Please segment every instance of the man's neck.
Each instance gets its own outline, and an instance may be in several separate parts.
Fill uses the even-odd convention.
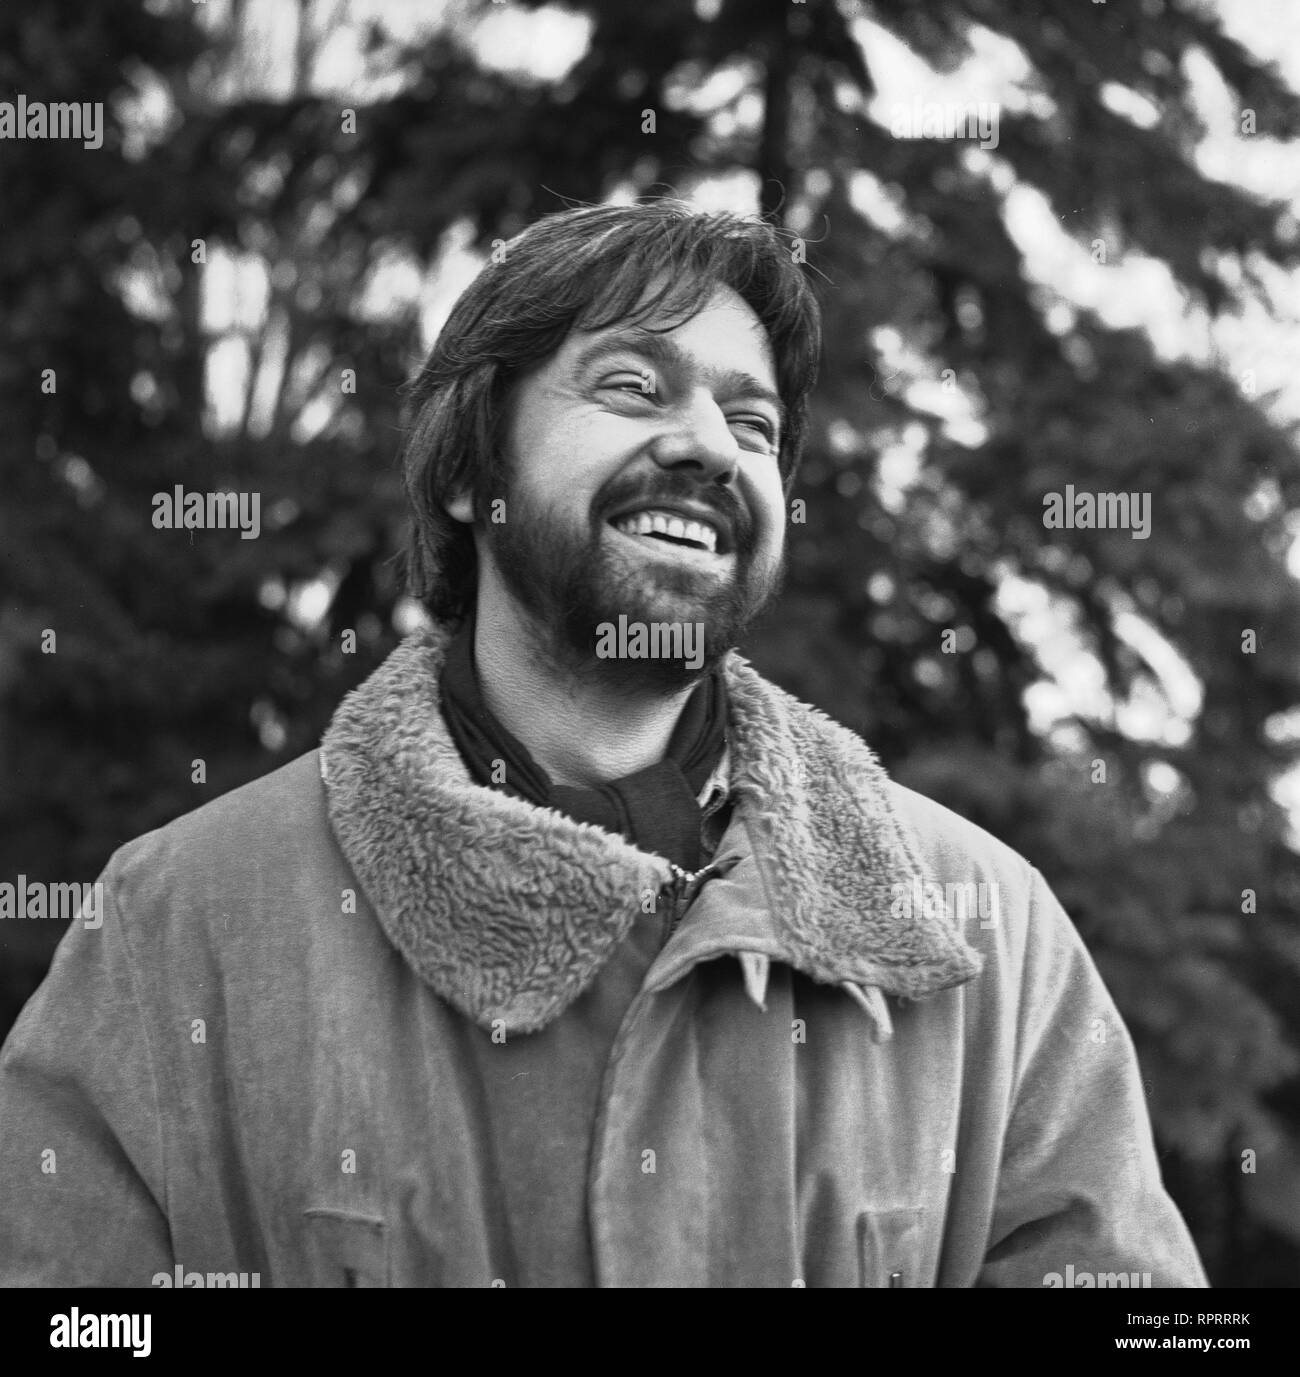
[[[479,687],[487,706],[509,732],[520,740],[555,784],[587,789],[639,771],[664,760],[675,725],[691,692],[691,686],[666,696],[659,692],[638,694],[560,670],[549,653],[518,653],[521,648],[531,648],[533,634],[522,613],[510,603],[480,598],[476,619],[474,655]]]

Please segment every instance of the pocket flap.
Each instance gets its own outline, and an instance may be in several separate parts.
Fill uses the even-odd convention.
[[[930,1287],[934,1283],[927,1270],[925,1227],[927,1211],[924,1207],[904,1207],[864,1211],[858,1218],[859,1251],[861,1270],[860,1285],[864,1287]]]
[[[384,1220],[378,1218],[331,1208],[311,1208],[304,1212],[307,1240],[308,1285],[316,1287],[387,1287],[389,1282]]]

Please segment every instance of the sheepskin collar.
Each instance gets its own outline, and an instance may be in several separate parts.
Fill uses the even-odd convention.
[[[548,1024],[588,987],[642,910],[643,894],[656,893],[672,878],[668,862],[602,830],[474,783],[439,712],[438,675],[453,628],[436,626],[413,634],[340,705],[322,742],[321,761],[332,829],[389,939],[430,988],[482,1027],[500,1018],[511,1031],[529,1032]],[[741,895],[745,903],[709,912],[710,951],[761,952],[826,983],[849,983],[913,998],[963,982],[979,970],[979,959],[950,924],[917,911],[899,917],[891,898],[920,871],[893,814],[885,774],[861,739],[762,678],[734,652],[724,661],[729,707],[733,820],[717,854],[729,858],[728,884],[707,882],[700,891]],[[680,938],[693,947],[688,920],[663,953],[670,962]]]

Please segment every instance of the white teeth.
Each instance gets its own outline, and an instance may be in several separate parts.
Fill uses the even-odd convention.
[[[690,520],[685,520],[671,513],[651,510],[640,512],[620,519],[614,523],[616,529],[628,535],[662,534],[674,539],[691,541],[713,554],[717,550],[717,530],[706,523]]]

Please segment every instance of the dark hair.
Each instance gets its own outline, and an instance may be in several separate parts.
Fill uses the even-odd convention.
[[[554,354],[573,329],[598,330],[619,323],[642,324],[653,318],[681,325],[700,311],[717,285],[729,286],[755,311],[771,344],[779,393],[788,413],[778,461],[788,494],[802,454],[810,393],[820,356],[820,313],[816,300],[781,232],[765,222],[725,213],[705,213],[682,201],[661,199],[632,205],[585,207],[546,215],[507,243],[459,298],[420,372],[408,388],[409,427],[402,455],[405,485],[414,515],[405,559],[408,589],[439,620],[463,617],[473,601],[477,570],[471,531],[444,511],[443,501],[468,488],[479,513],[507,486],[502,441],[509,389],[520,374]]]

